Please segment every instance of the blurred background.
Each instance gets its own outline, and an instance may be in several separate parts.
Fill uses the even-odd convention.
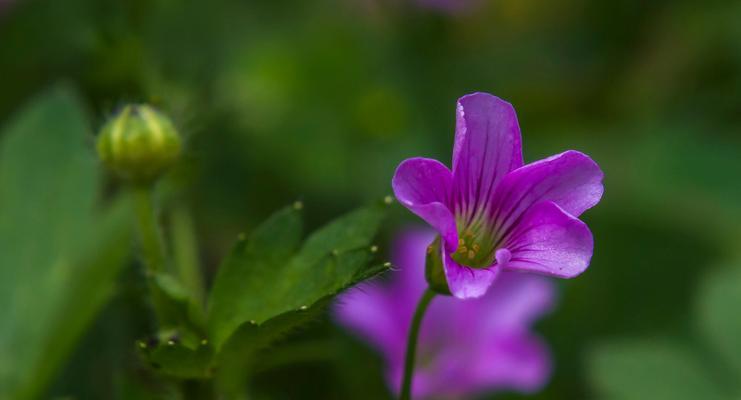
[[[710,373],[709,380],[724,393],[738,393],[740,378],[723,367],[730,348],[712,344],[717,329],[703,325],[702,283],[741,264],[741,3],[730,1],[676,1],[388,0],[189,1],[0,0],[0,126],[39,92],[61,83],[75,90],[97,129],[119,106],[132,101],[151,102],[170,114],[187,140],[186,157],[164,184],[178,204],[191,211],[207,279],[211,279],[220,259],[240,232],[246,232],[282,205],[301,199],[306,205],[309,224],[314,227],[345,211],[390,193],[390,180],[397,163],[409,156],[427,156],[450,162],[456,98],[473,91],[487,91],[511,102],[518,112],[527,163],[569,149],[584,151],[599,163],[606,174],[603,202],[582,217],[592,228],[596,245],[591,268],[576,280],[559,282],[559,306],[536,327],[552,348],[556,370],[549,385],[534,399],[643,398],[641,386],[663,381],[663,362],[673,356],[650,354],[656,343],[668,343]],[[258,398],[387,399],[380,356],[333,324],[329,315],[283,340],[295,349],[290,362],[277,358],[252,380]],[[92,398],[136,398],[140,366],[131,344],[148,333],[145,304],[137,300],[134,272],[124,272],[117,291],[52,380],[49,397]],[[419,222],[398,206],[381,242],[387,245],[396,228]],[[739,300],[741,283],[722,292]],[[481,398],[518,399],[518,394],[499,393]],[[741,305],[719,301],[729,315]],[[741,352],[741,344],[725,344]]]

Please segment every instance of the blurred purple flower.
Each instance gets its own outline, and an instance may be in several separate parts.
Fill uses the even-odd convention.
[[[9,9],[11,4],[14,0],[0,0],[0,16],[2,16],[7,9]]]
[[[569,151],[523,166],[520,130],[514,108],[508,103],[490,94],[473,93],[458,100],[452,171],[437,160],[422,158],[411,158],[401,162],[392,180],[393,190],[400,203],[427,222],[440,233],[444,244],[440,250],[446,280],[453,295],[459,298],[471,298],[483,295],[501,270],[508,269],[526,271],[564,278],[576,277],[588,267],[593,251],[593,240],[591,232],[578,216],[599,202],[603,192],[602,171],[592,159],[578,151]]]
[[[405,0],[401,1],[397,0],[389,0],[385,1],[379,0],[357,0],[364,12],[373,11],[378,11],[378,9],[383,8],[401,5],[405,6],[408,4],[418,8],[449,16],[464,15],[469,13],[479,8],[482,4],[484,0]]]
[[[456,13],[464,11],[469,9],[473,4],[477,0],[414,0],[418,6],[438,11],[449,13]]]
[[[413,384],[414,398],[437,397],[460,397],[490,390],[513,390],[521,392],[533,392],[539,390],[549,379],[551,368],[549,352],[541,339],[529,330],[534,321],[550,310],[554,300],[554,288],[547,278],[533,275],[505,272],[500,276],[490,293],[479,299],[463,301],[450,297],[439,296],[432,301],[421,327]],[[359,335],[382,353],[387,364],[386,378],[394,391],[399,392],[408,331],[416,303],[427,286],[424,279],[425,249],[435,236],[433,231],[408,231],[397,241],[392,259],[400,268],[387,284],[380,283],[353,289],[341,297],[335,309],[335,314],[339,322]]]

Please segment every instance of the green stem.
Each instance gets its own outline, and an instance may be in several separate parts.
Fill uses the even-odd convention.
[[[433,290],[427,288],[420,300],[415,311],[409,333],[406,352],[403,382],[400,399],[403,400],[411,400],[411,395],[412,378],[416,353],[417,342],[422,319],[431,301],[436,294]]]
[[[202,307],[205,305],[205,293],[199,260],[197,240],[192,218],[186,206],[180,205],[174,209],[171,216],[172,222],[172,236],[171,247],[175,265],[177,269],[180,279],[195,299],[198,305]]]
[[[164,244],[160,232],[153,203],[153,195],[151,186],[138,186],[133,189],[134,194],[141,249],[143,254],[143,260],[148,274],[155,274],[164,270],[165,260],[165,253]]]
[[[164,271],[166,260],[166,251],[157,220],[154,206],[152,185],[146,185],[133,187],[133,194],[137,219],[139,238],[143,260],[146,270],[146,274],[155,313],[160,326],[167,324],[168,320],[164,295],[155,281],[156,275]]]

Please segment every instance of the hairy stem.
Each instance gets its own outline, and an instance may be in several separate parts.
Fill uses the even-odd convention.
[[[157,274],[164,272],[166,261],[166,252],[165,247],[157,220],[153,198],[153,188],[150,184],[146,186],[137,186],[133,188],[133,194],[136,212],[140,247],[142,254],[142,260],[146,270],[146,274],[155,314],[160,327],[169,323],[164,295],[155,281]]]

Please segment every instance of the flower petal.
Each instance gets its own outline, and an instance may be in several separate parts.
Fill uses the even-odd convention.
[[[351,289],[341,295],[334,306],[334,315],[337,321],[371,344],[388,358],[392,358],[403,351],[405,343],[403,336],[399,334],[399,322],[394,314],[387,311],[393,310],[396,303],[391,301],[387,290],[374,281]]]
[[[436,298],[431,305],[422,324],[420,341],[418,345],[418,360],[425,360],[424,364],[420,363],[414,373],[414,394],[422,399],[431,396],[457,398],[468,398],[485,391],[496,390],[514,390],[520,392],[532,392],[543,386],[550,376],[551,366],[549,350],[540,338],[530,332],[531,326],[535,321],[552,307],[554,292],[553,284],[549,279],[531,274],[502,271],[497,277],[485,296],[464,301],[451,297]],[[389,380],[398,393],[403,362],[400,357],[396,362]]]
[[[494,213],[493,217],[497,221],[495,227],[498,232],[505,232],[510,229],[512,224],[519,219],[530,206],[541,201],[553,201],[568,213],[576,217],[599,202],[604,190],[602,182],[603,173],[599,167],[591,158],[584,154],[576,151],[570,150],[552,157],[529,164],[509,173],[502,181],[496,191],[492,200]]]
[[[442,235],[449,251],[454,251],[457,245],[458,237],[454,216],[448,207],[452,185],[452,175],[449,169],[437,160],[422,158],[411,158],[402,162],[397,169],[392,180],[392,186],[396,197],[400,203],[427,222]]]
[[[541,339],[526,330],[512,331],[508,334],[491,336],[488,341],[479,348],[479,354],[486,354],[490,357],[479,357],[475,359],[470,367],[470,378],[481,391],[486,389],[513,390],[523,393],[533,393],[540,389],[548,381],[552,370],[550,354],[546,345]]]
[[[567,213],[554,202],[547,201],[539,203],[529,209],[505,240],[504,246],[510,250],[513,256],[506,266],[507,269],[528,271],[564,278],[571,278],[580,274],[588,267],[593,251],[593,237],[585,223]]]
[[[523,165],[520,131],[515,111],[512,105],[492,95],[484,93],[473,93],[459,99],[457,107],[456,132],[453,154],[453,172],[454,200],[456,207],[455,211],[461,213],[471,213],[478,207],[485,205],[498,184],[507,173]]]
[[[494,281],[499,272],[500,268],[496,266],[485,268],[472,268],[461,265],[455,262],[443,248],[443,266],[450,291],[457,298],[462,299],[477,298],[485,294],[488,288]]]
[[[391,281],[387,288],[388,293],[397,305],[393,309],[398,321],[403,325],[403,329],[407,329],[407,321],[411,319],[417,303],[427,287],[425,276],[425,265],[427,253],[427,247],[435,240],[436,232],[428,227],[421,228],[409,228],[401,231],[394,242],[391,251],[391,261],[399,270],[390,271],[386,274],[391,277]]]
[[[527,329],[538,319],[551,310],[554,306],[556,296],[554,284],[550,278],[533,274],[520,273],[515,271],[508,271],[505,266],[490,289],[491,293],[479,301],[478,310],[484,317],[478,322],[478,329],[487,337],[502,331]]]

